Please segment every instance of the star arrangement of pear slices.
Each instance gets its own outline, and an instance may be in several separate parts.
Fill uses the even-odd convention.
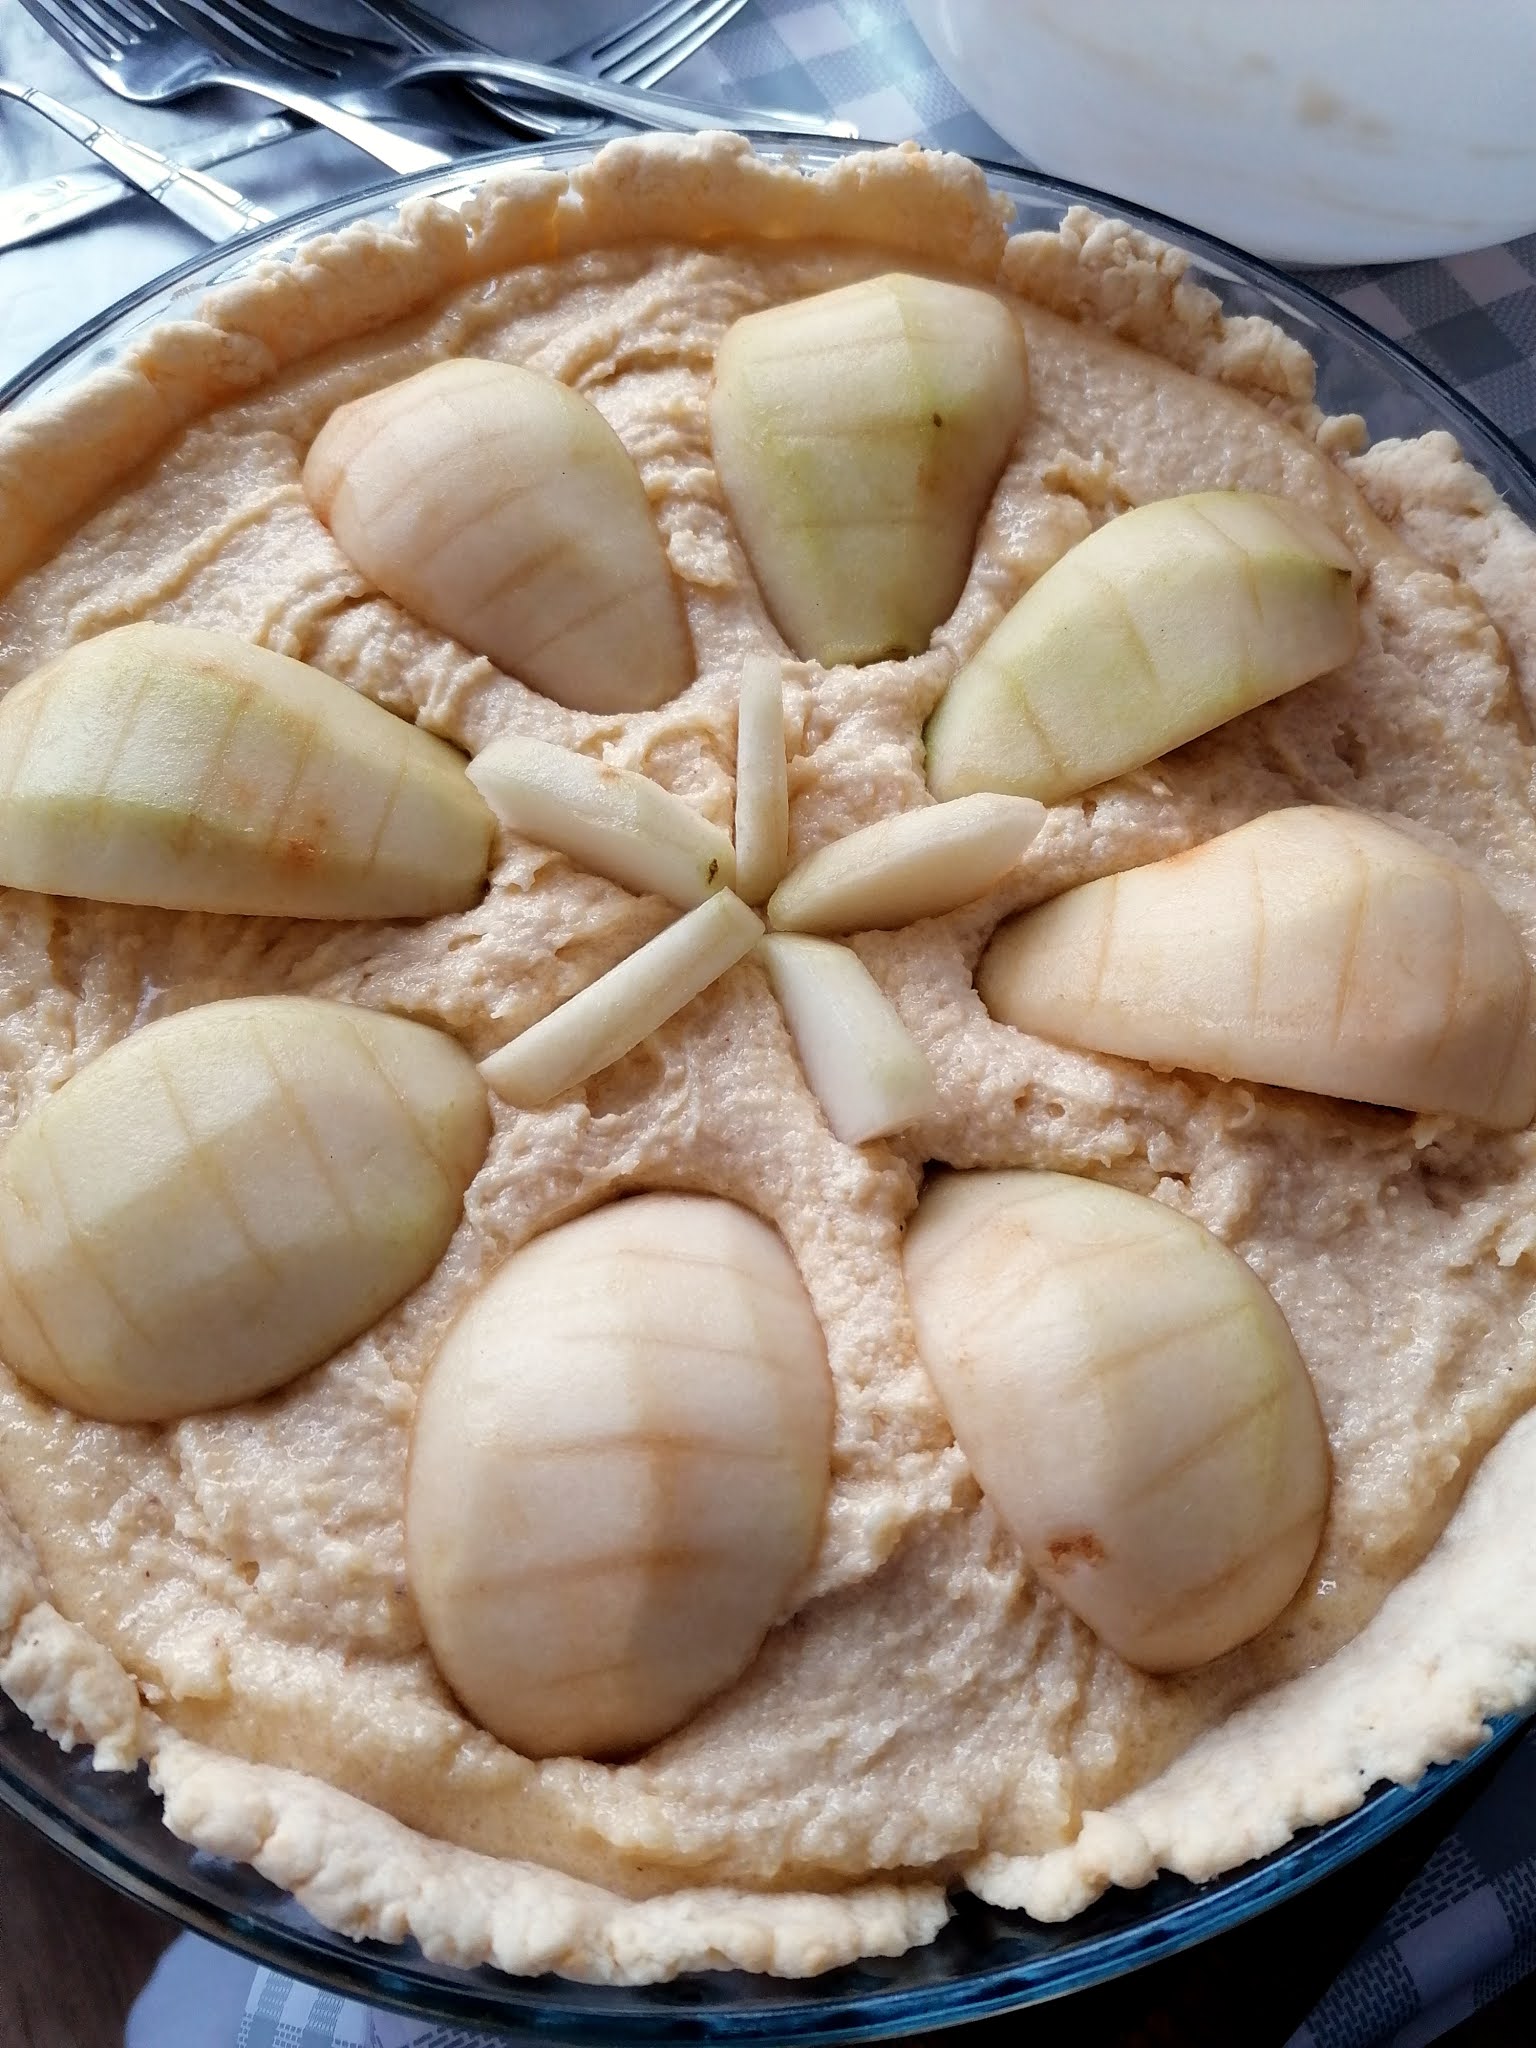
[[[442,1255],[491,1139],[486,1090],[533,1112],[615,1062],[749,954],[762,964],[833,1135],[858,1146],[916,1125],[940,1103],[929,1059],[846,937],[946,915],[992,890],[1060,804],[1348,661],[1359,634],[1352,555],[1312,513],[1253,492],[1207,491],[1122,512],[1039,576],[951,680],[925,732],[931,803],[871,823],[792,862],[782,662],[759,654],[740,673],[733,836],[647,776],[521,734],[496,739],[471,760],[307,666],[217,633],[140,623],[75,646],[0,702],[0,884],[130,904],[294,918],[408,918],[466,909],[484,889],[496,823],[681,914],[659,934],[475,1067],[445,1032],[342,1004],[287,997],[216,1002],[140,1029],[46,1099],[0,1152],[0,1355],[38,1389],[91,1417],[144,1423],[257,1397],[331,1355],[417,1285]],[[514,1256],[454,1328],[423,1390],[407,1515],[411,1582],[435,1656],[470,1712],[530,1754],[621,1752],[673,1728],[751,1659],[812,1552],[829,1480],[830,1381],[816,1318],[778,1236],[728,1203],[651,1196],[558,1228]],[[1329,1454],[1305,1367],[1267,1290],[1200,1226],[1143,1197],[1058,1175],[1012,1170],[931,1182],[907,1235],[906,1276],[922,1359],[979,1480],[1043,1579],[1108,1642],[1148,1670],[1181,1670],[1243,1642],[1279,1614],[1305,1575],[1327,1510]],[[1178,856],[1088,882],[1003,922],[980,959],[976,990],[996,1023],[1106,1054],[1520,1129],[1536,1110],[1531,970],[1515,932],[1474,872],[1374,817],[1307,806],[1266,815]],[[709,411],[719,483],[770,614],[796,658],[855,665],[921,651],[955,606],[1029,399],[1023,335],[1001,299],[971,287],[890,275],[743,317],[721,343]],[[689,630],[636,467],[589,400],[531,369],[466,359],[428,369],[335,411],[308,453],[304,489],[344,553],[393,600],[567,707],[612,714],[656,707],[691,681]],[[739,1386],[672,1368],[669,1335],[778,1320],[773,1358],[745,1343]],[[613,1655],[599,1664],[558,1589],[575,1573],[599,1596]],[[668,1328],[640,1330],[623,1259],[656,1269]],[[587,1386],[647,1429],[598,1440]],[[712,1247],[687,1283],[664,1271],[678,1244]],[[600,1500],[606,1550],[564,1502]],[[642,1504],[691,1502],[675,1527]],[[464,1511],[514,1494],[520,1513]]]
[[[1038,801],[983,793],[880,820],[819,850],[786,874],[789,823],[781,673],[777,661],[758,657],[744,671],[738,737],[735,845],[683,801],[635,774],[525,738],[494,742],[471,763],[469,774],[504,824],[629,887],[659,894],[687,908],[683,917],[484,1062],[481,1069],[493,1089],[518,1107],[534,1109],[618,1059],[756,947],[784,1010],[803,1066],[837,1137],[854,1144],[895,1131],[933,1107],[937,1098],[927,1061],[888,999],[854,953],[819,936],[896,926],[949,911],[983,893],[1014,865],[1045,817]]]

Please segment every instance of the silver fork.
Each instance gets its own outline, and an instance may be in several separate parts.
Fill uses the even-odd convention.
[[[657,5],[566,53],[558,60],[560,69],[646,88],[652,87],[712,38],[745,6],[747,0],[660,0]],[[396,12],[420,16],[421,11],[400,0]],[[438,29],[440,44],[443,25],[426,16],[428,26]]]
[[[692,54],[738,12],[746,0],[655,0],[639,14],[557,57],[558,67],[581,76],[650,87]],[[0,251],[43,237],[106,210],[125,197],[124,186],[106,172],[61,173],[0,194]],[[164,154],[179,167],[203,169],[288,137],[302,124],[282,111],[263,120],[168,149]],[[600,117],[579,115],[572,119],[490,90],[476,96],[500,119],[537,135],[585,134],[598,125]],[[401,1],[397,34],[421,48],[449,47],[459,32]],[[369,111],[370,94],[348,102],[353,111]]]
[[[22,5],[44,29],[100,81],[125,99],[151,105],[175,100],[210,85],[225,85],[266,97],[333,131],[399,174],[439,167],[451,161],[445,152],[395,135],[380,125],[333,105],[310,90],[311,81],[298,72],[256,71],[210,50],[178,19],[139,0],[22,0]]]
[[[857,132],[845,122],[768,109],[739,109],[669,97],[490,52],[482,46],[444,51],[442,25],[425,16],[433,31],[431,52],[380,54],[380,45],[366,38],[345,38],[314,30],[271,0],[157,0],[157,4],[180,21],[198,25],[222,48],[254,57],[262,49],[270,53],[264,61],[293,66],[302,50],[309,69],[330,91],[383,91],[440,78],[507,81],[556,101],[571,101],[641,127],[699,131],[735,124],[769,132],[814,133],[847,137]],[[363,0],[369,11],[390,22],[396,21],[396,0]]]
[[[554,60],[560,70],[585,78],[647,88],[654,86],[720,31],[745,5],[747,0],[658,0],[639,14],[570,49]],[[420,51],[491,50],[490,46],[404,0],[358,0],[361,5],[392,29],[406,47]],[[566,117],[543,109],[505,88],[469,86],[472,96],[500,120],[512,119],[529,132],[550,137],[588,132],[601,116]]]

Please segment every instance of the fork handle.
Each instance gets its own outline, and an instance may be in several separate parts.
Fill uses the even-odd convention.
[[[541,97],[600,110],[642,128],[674,129],[695,132],[740,126],[749,130],[856,137],[857,131],[849,122],[806,114],[706,104],[619,85],[520,59],[474,52],[409,56],[392,68],[387,83],[401,85],[443,77],[507,81],[537,91]]]
[[[33,107],[145,193],[210,241],[221,242],[270,224],[272,216],[231,187],[195,169],[177,165],[158,152],[98,122],[33,87],[0,79],[0,93]]]
[[[445,166],[454,160],[447,152],[394,134],[371,120],[344,111],[334,103],[266,77],[230,69],[221,76],[230,85],[277,102],[318,125],[327,128],[399,174],[409,174]]]

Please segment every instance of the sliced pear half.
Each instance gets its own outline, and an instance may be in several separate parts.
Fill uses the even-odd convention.
[[[828,664],[918,653],[957,603],[969,572],[978,526],[1025,415],[1027,375],[1022,331],[1001,301],[978,289],[897,272],[747,316],[730,328],[717,354],[711,417],[715,461],[726,497],[772,618],[798,656]]]
[[[1520,939],[1478,875],[1374,817],[1329,807],[1302,807],[1269,814],[1172,858],[1087,883],[1002,925],[979,966],[977,989],[996,1019],[1061,1042],[1162,1064],[1423,1112],[1457,1114],[1504,1129],[1525,1128],[1536,1111],[1536,1041],[1532,1028],[1532,972]]]
[[[927,727],[927,771],[931,790],[943,798],[984,790],[1011,792],[1054,803],[1146,762],[1350,660],[1359,636],[1353,557],[1327,526],[1306,508],[1260,493],[1210,492],[1163,500],[1123,513],[1071,549],[1030,588],[951,683]]]
[[[0,703],[0,882],[17,888],[164,908],[310,918],[413,917],[466,908],[484,884],[493,821],[455,750],[314,668],[219,632],[145,622],[80,643],[20,683]]]
[[[1270,1624],[1294,1595],[1317,1548],[1329,1497],[1330,1459],[1316,1397],[1281,1310],[1250,1268],[1195,1221],[1139,1194],[1053,1172],[944,1173],[927,1186],[907,1234],[904,1263],[920,1353],[977,1480],[1047,1586],[1124,1658],[1152,1672],[1180,1671],[1216,1658]]]
[[[727,1200],[666,1193],[615,1202],[547,1232],[508,1258],[451,1328],[429,1371],[416,1412],[406,1496],[406,1566],[432,1654],[469,1714],[523,1755],[622,1756],[669,1733],[742,1673],[788,1605],[816,1550],[829,1486],[833,1391],[821,1328],[788,1250],[771,1226]]]
[[[81,1414],[118,1422],[155,1422],[264,1395],[336,1352],[422,1280],[441,1256],[461,1216],[464,1191],[486,1155],[491,1123],[485,1089],[467,1054],[447,1035],[420,1023],[340,1003],[297,997],[233,998],[147,1024],[78,1072],[25,1119],[0,1151],[0,1357],[34,1386]]]
[[[407,610],[561,704],[595,713],[651,708],[681,691],[693,675],[693,657],[683,612],[641,478],[618,436],[586,398],[555,380],[522,366],[466,358],[437,364],[336,410],[319,434],[304,466],[304,485],[312,505],[362,574]]]

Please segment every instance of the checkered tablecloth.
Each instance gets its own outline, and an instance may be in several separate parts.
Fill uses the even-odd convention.
[[[1434,1852],[1368,1941],[1332,1985],[1286,2048],[1424,2048],[1536,1969],[1536,1734],[1526,1734],[1515,1746],[1491,1783]]]
[[[1290,2048],[1421,2048],[1536,1966],[1536,1733],[1521,1743],[1294,2038]],[[669,88],[696,98],[843,114],[873,141],[908,138],[1014,163],[1020,160],[939,73],[896,0],[753,0],[733,23],[671,77]],[[1536,234],[1510,244],[1436,262],[1311,274],[1311,281],[1438,371],[1536,460]],[[475,2048],[502,2037],[416,2024],[349,2004],[182,1937],[129,2022],[128,2048]],[[137,201],[100,224],[52,242],[0,254],[0,382],[105,305],[195,251],[194,237]],[[30,79],[159,146],[252,116],[250,102],[216,95],[192,113],[122,107],[75,69],[9,0],[0,0],[0,70]],[[293,210],[375,181],[375,168],[326,137],[289,141],[225,174],[273,211]],[[496,0],[437,0],[440,10],[488,40],[544,57],[634,8],[638,0],[552,0],[508,10]],[[79,151],[25,113],[0,112],[0,187],[79,164]]]

